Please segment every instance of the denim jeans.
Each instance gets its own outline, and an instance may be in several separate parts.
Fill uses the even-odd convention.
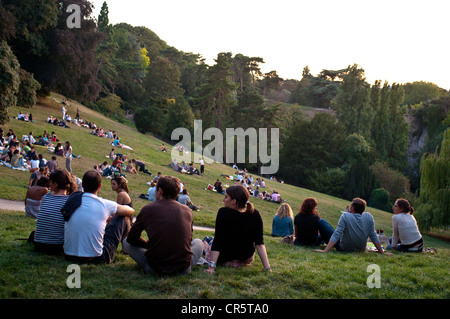
[[[319,245],[322,243],[328,243],[335,230],[331,225],[330,223],[323,219],[320,219],[318,223],[319,233],[318,239],[316,243]],[[342,250],[338,241],[334,246],[337,251],[342,251]]]
[[[145,248],[134,246],[128,243],[126,239],[123,242],[123,247],[125,252],[130,255],[131,258],[136,261],[145,274],[163,274],[165,273],[156,270],[151,267],[148,263],[147,258],[145,254],[147,250]],[[199,239],[194,239],[191,243],[191,249],[193,253],[190,266],[183,271],[175,273],[177,274],[183,274],[181,275],[189,274],[198,261],[202,255],[203,251],[203,242]]]

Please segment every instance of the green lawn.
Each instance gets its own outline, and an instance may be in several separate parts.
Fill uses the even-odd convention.
[[[276,204],[252,198],[252,202],[262,215],[264,224],[265,241],[273,273],[263,272],[260,260],[256,256],[254,266],[242,269],[218,268],[215,275],[206,274],[200,265],[189,275],[182,277],[156,277],[142,274],[130,257],[119,252],[115,263],[101,266],[81,265],[81,289],[68,289],[66,281],[70,275],[67,271],[68,263],[62,257],[42,255],[34,251],[31,245],[17,238],[27,238],[35,226],[35,222],[20,212],[0,211],[0,298],[63,298],[106,298],[199,299],[203,298],[220,299],[328,299],[332,298],[359,299],[383,298],[418,299],[449,299],[449,281],[448,262],[450,244],[424,235],[425,246],[437,248],[437,254],[406,254],[396,253],[392,256],[383,256],[377,253],[336,253],[320,254],[309,248],[300,248],[281,243],[279,238],[270,237],[272,218],[278,208]],[[134,129],[115,122],[79,104],[82,118],[95,122],[98,126],[117,131],[124,144],[129,145],[133,150],[121,149],[128,157],[145,161],[150,171],[155,174],[159,171],[179,177],[185,184],[194,203],[201,206],[201,210],[194,213],[194,224],[213,227],[217,211],[222,205],[222,195],[205,190],[209,183],[213,184],[220,174],[232,174],[232,167],[214,163],[206,166],[205,177],[183,175],[170,169],[171,154],[157,151],[162,142],[149,135],[140,134]],[[104,161],[111,148],[108,139],[91,135],[89,129],[77,127],[60,128],[44,123],[48,115],[60,116],[61,96],[55,94],[31,109],[36,123],[26,123],[12,119],[2,128],[6,131],[11,127],[19,137],[33,130],[35,138],[44,131],[55,131],[60,141],[70,140],[75,154],[81,154],[82,158],[71,161],[74,172],[81,177],[86,170]],[[348,205],[348,201],[285,184],[267,181],[268,190],[278,190],[297,213],[304,198],[311,196],[318,198],[320,215],[336,227],[341,211]],[[23,200],[30,174],[0,166],[0,198]],[[127,174],[130,192],[137,215],[147,201],[138,198],[139,194],[147,192],[149,177],[145,174]],[[369,208],[375,219],[377,228],[384,228],[387,235],[391,234],[391,213]],[[372,274],[366,270],[372,264],[378,265],[380,270],[381,288],[368,288],[366,279]],[[105,178],[100,196],[115,200],[115,195],[109,185],[109,180]],[[194,230],[194,237],[212,236],[212,232]],[[16,116],[21,107],[8,108],[10,116]],[[42,146],[37,150],[49,159],[51,154]],[[69,108],[69,114],[75,115],[76,106],[74,102]],[[64,159],[58,158],[59,165],[64,167]]]

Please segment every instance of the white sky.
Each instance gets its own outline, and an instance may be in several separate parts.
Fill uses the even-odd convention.
[[[265,63],[260,65],[263,73],[275,70],[283,79],[301,79],[303,66],[309,66],[312,74],[316,75],[324,69],[338,70],[356,63],[364,69],[367,81],[372,84],[377,80],[400,83],[419,81],[433,82],[446,90],[450,90],[450,17],[450,0],[271,0],[128,0],[107,0],[110,23],[115,24],[122,22],[135,26],[145,26],[154,32],[169,45],[181,51],[201,54],[209,65],[213,65],[218,53],[227,52],[264,58]],[[104,0],[89,0],[95,5],[94,14],[97,18]]]

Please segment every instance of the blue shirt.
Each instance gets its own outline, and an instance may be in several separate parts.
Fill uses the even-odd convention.
[[[153,201],[154,203],[155,199],[155,195],[156,187],[150,187],[148,191],[148,200]]]
[[[294,232],[293,225],[293,221],[291,217],[285,217],[281,219],[278,215],[275,215],[273,219],[272,226],[272,236],[281,237],[287,236],[288,235],[292,235]]]

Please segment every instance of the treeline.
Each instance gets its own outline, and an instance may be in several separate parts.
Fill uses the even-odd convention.
[[[372,85],[366,82],[363,68],[355,64],[339,70],[323,70],[315,77],[305,66],[301,80],[281,79],[275,70],[264,74],[260,67],[264,62],[263,58],[223,52],[218,54],[214,65],[208,65],[200,54],[180,51],[169,45],[148,28],[131,26],[125,23],[110,25],[108,7],[105,1],[98,17],[92,17],[92,4],[86,0],[41,0],[30,5],[27,0],[0,0],[0,124],[7,120],[6,108],[12,105],[30,107],[36,103],[36,95],[56,91],[120,121],[128,114],[134,115],[134,121],[138,130],[169,141],[173,130],[178,127],[193,129],[194,118],[203,120],[203,128],[216,127],[223,130],[228,127],[280,128],[280,168],[277,178],[293,184],[349,199],[358,196],[367,199],[371,205],[388,210],[396,196],[406,196],[420,187],[420,160],[423,152],[433,152],[442,141],[449,104],[448,92],[429,82],[418,82],[403,84],[376,82]],[[427,130],[426,141],[414,154],[409,153],[411,117],[418,123],[412,134],[420,135]],[[320,112],[311,119],[307,119],[296,105],[327,109],[331,111]],[[249,171],[258,172],[261,163],[247,164]],[[79,17],[80,27],[70,28],[68,22]],[[79,13],[70,9],[70,5],[78,5]]]

